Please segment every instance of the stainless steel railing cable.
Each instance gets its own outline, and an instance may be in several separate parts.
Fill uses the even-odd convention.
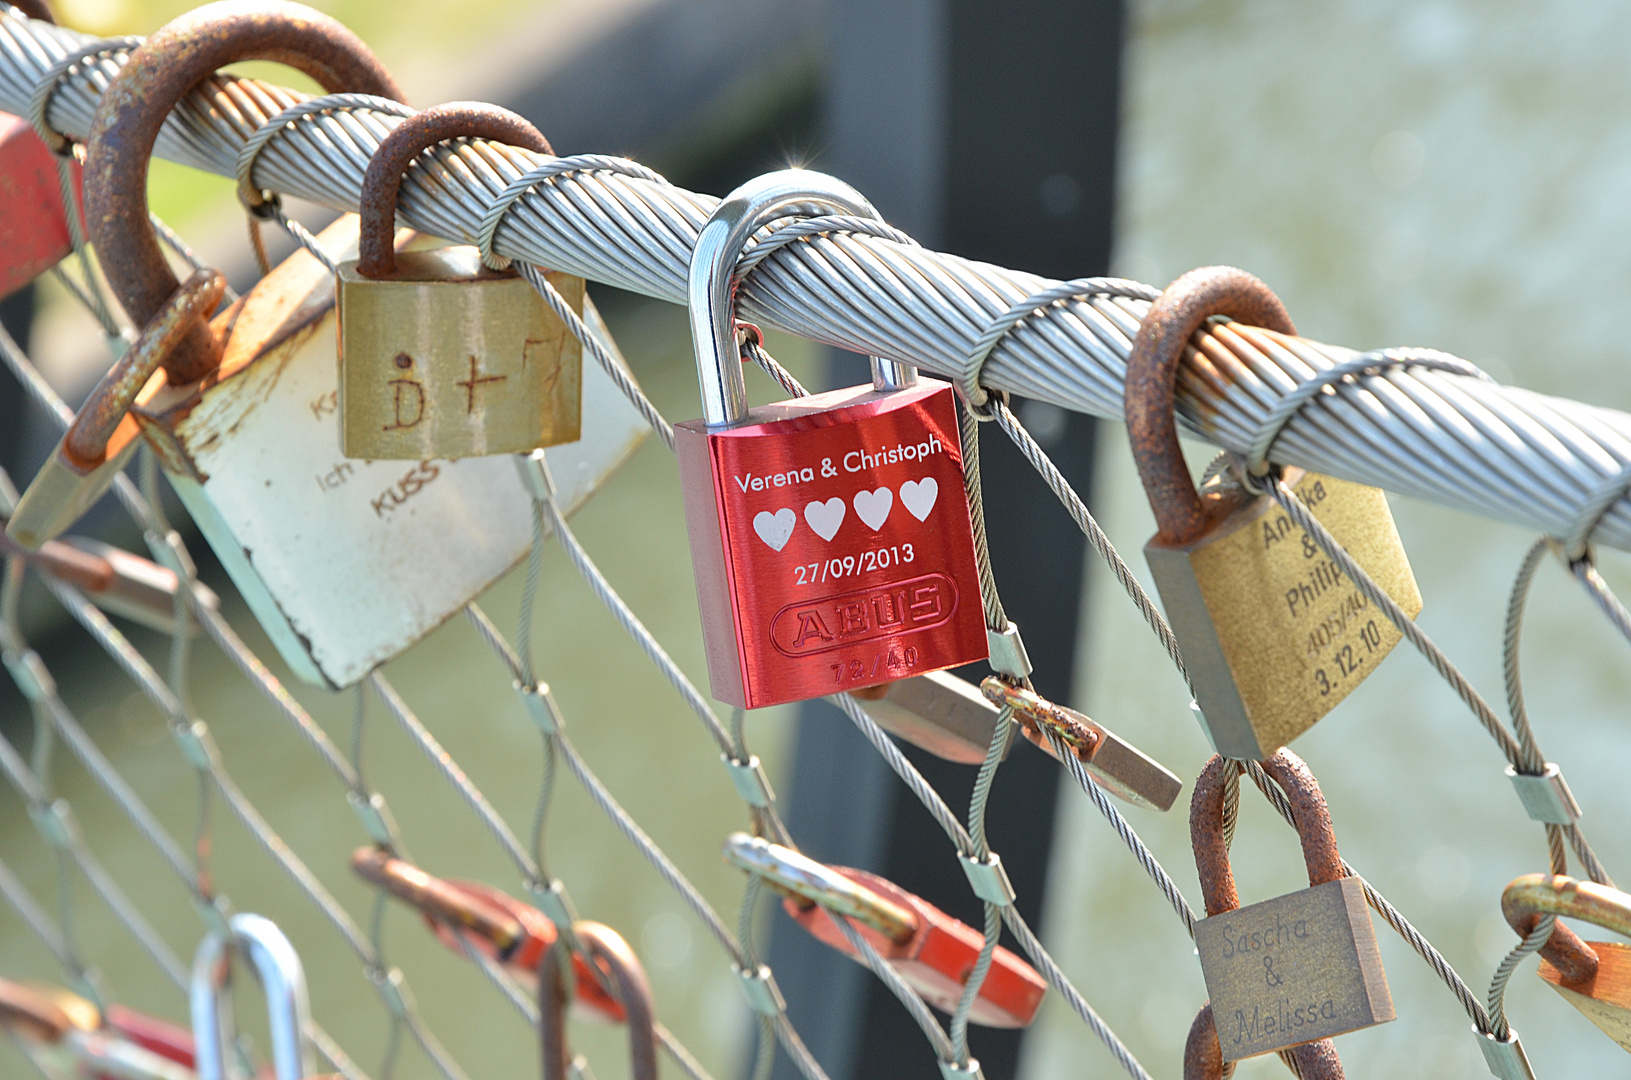
[[[1594,493],[1631,463],[1631,416],[1444,372],[1411,370],[1375,374],[1331,389],[1285,427],[1274,458],[1562,536]],[[1049,280],[864,235],[835,235],[774,253],[741,296],[744,317],[835,345],[904,361],[956,378],[980,335],[1008,308],[1053,286]],[[517,200],[495,237],[496,252],[680,303],[689,251],[713,199],[637,178],[600,171],[559,175]],[[1061,302],[1010,332],[980,365],[985,385],[1106,417],[1120,417],[1125,356],[1145,304],[1141,300],[1100,298]],[[1202,363],[1185,370],[1178,403],[1190,431],[1241,453],[1279,400],[1316,373],[1354,355],[1353,351],[1296,339],[1264,345],[1216,328],[1202,342]],[[355,208],[366,158],[390,118],[353,113],[301,117],[261,153],[254,183],[338,208]],[[417,170],[404,186],[401,210],[405,222],[451,239],[474,242],[488,206],[510,181],[550,159],[487,144],[441,154],[441,168]],[[305,97],[267,84],[221,78],[194,94],[161,133],[157,154],[224,175],[234,175],[238,151],[263,121]],[[70,31],[4,14],[0,16],[0,107],[24,112],[39,81],[54,63],[89,39]],[[61,80],[46,117],[53,129],[83,137],[101,89],[121,58],[92,60]],[[1602,518],[1594,539],[1612,547],[1631,548],[1631,505],[1621,496]],[[233,109],[208,109],[208,92],[227,95]]]

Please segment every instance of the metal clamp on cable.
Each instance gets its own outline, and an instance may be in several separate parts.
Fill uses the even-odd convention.
[[[30,649],[20,654],[4,653],[4,663],[21,693],[32,702],[41,702],[56,695],[57,687],[43,661],[34,650]]]
[[[395,822],[382,795],[376,792],[366,797],[359,792],[349,791],[346,796],[347,800],[366,833],[375,844],[386,849],[395,850],[399,847],[399,836]]]
[[[528,454],[515,456],[517,470],[522,482],[534,500],[538,502],[553,502],[556,496],[556,489],[544,450],[538,449]]]
[[[746,762],[721,753],[721,759],[727,766],[733,783],[740,796],[748,805],[760,808],[769,808],[775,801],[774,793],[757,755],[750,755]]]
[[[578,919],[577,913],[563,883],[558,879],[552,879],[547,883],[532,881],[526,882],[526,888],[537,906],[555,925],[558,929],[569,930]]]
[[[984,1080],[980,1065],[977,1059],[970,1057],[966,1065],[959,1065],[955,1062],[939,1061],[938,1064],[944,1080]]]
[[[754,971],[749,972],[739,965],[732,964],[732,969],[740,979],[751,1008],[761,1015],[774,1019],[785,1011],[785,1001],[776,983],[771,969],[766,965],[760,964]]]
[[[541,682],[529,686],[516,679],[512,684],[533,720],[545,735],[552,737],[561,734],[565,724],[564,717],[555,703],[547,683]]]
[[[212,748],[206,741],[209,729],[203,720],[194,720],[189,723],[174,723],[170,725],[171,734],[183,754],[192,765],[201,772],[212,772],[220,763]]]
[[[1029,676],[1033,669],[1016,624],[1009,620],[1003,630],[997,631],[988,629],[989,663],[992,669],[999,674],[1015,679],[1023,679]]]
[[[47,844],[60,850],[68,850],[82,836],[67,799],[59,799],[48,805],[37,804],[29,806],[29,814],[36,828]]]
[[[1566,826],[1574,824],[1581,817],[1582,812],[1559,768],[1555,763],[1547,762],[1543,772],[1537,775],[1519,773],[1510,764],[1504,771],[1512,781],[1519,798],[1528,814],[1535,821]]]
[[[975,894],[986,902],[1002,907],[1012,905],[1017,895],[998,854],[992,851],[982,860],[960,853],[958,858]]]
[[[1500,1080],[1535,1080],[1535,1074],[1529,1062],[1516,1030],[1509,1027],[1507,1040],[1499,1040],[1492,1033],[1482,1032],[1475,1026],[1471,1029],[1477,1037],[1487,1065],[1492,1075]]]

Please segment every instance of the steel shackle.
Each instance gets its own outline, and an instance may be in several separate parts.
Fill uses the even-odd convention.
[[[303,71],[330,92],[352,91],[401,100],[401,90],[363,42],[336,20],[304,5],[263,0],[219,0],[178,17],[147,38],[101,96],[88,139],[84,182],[87,228],[109,282],[133,323],[147,324],[176,291],[179,285],[148,222],[147,185],[150,157],[162,125],[184,97],[223,66],[249,60],[276,61]],[[172,384],[192,383],[209,374],[218,363],[221,346],[205,326],[192,329],[163,362]]]
[[[585,920],[573,923],[573,931],[596,978],[620,1003],[628,1030],[631,1080],[658,1080],[656,1024],[649,981],[637,956],[619,933],[602,924]],[[559,936],[539,966],[540,1042],[543,1080],[568,1080],[572,1056],[565,1036],[565,1020],[568,996],[562,975],[569,946],[565,935]]]
[[[1224,832],[1225,758],[1215,754],[1202,770],[1193,787],[1190,820],[1192,842],[1207,918],[1238,909],[1240,904],[1229,861]],[[1329,810],[1315,778],[1301,758],[1284,746],[1260,765],[1286,794],[1304,854],[1310,886],[1317,886],[1346,877],[1336,845]],[[1222,1080],[1224,1063],[1211,1002],[1206,1003],[1195,1018],[1186,1041],[1183,1080]],[[1324,1039],[1292,1047],[1283,1052],[1295,1060],[1303,1080],[1343,1080],[1343,1069],[1331,1040]]]
[[[1609,887],[1560,875],[1530,874],[1514,879],[1502,893],[1502,911],[1509,924],[1521,935],[1528,936],[1541,914],[1550,914],[1580,919],[1631,938],[1631,895]],[[1581,983],[1596,976],[1599,960],[1597,952],[1562,923],[1557,922],[1549,940],[1540,950],[1542,956],[1557,968],[1566,983]]]
[[[1293,336],[1296,330],[1283,304],[1262,281],[1245,271],[1223,265],[1195,269],[1174,280],[1153,304],[1141,323],[1129,356],[1125,377],[1124,410],[1132,453],[1164,543],[1182,546],[1204,535],[1227,506],[1205,504],[1194,486],[1179,443],[1174,400],[1178,373],[1191,337],[1213,316],[1218,315]]]
[[[793,849],[739,831],[728,836],[724,850],[725,860],[737,868],[761,878],[774,891],[814,904],[865,924],[896,943],[907,941],[917,932],[919,920],[911,910]]]
[[[393,242],[398,195],[405,172],[421,154],[443,142],[459,138],[479,138],[510,144],[541,154],[554,154],[548,140],[530,121],[508,110],[483,102],[461,101],[435,106],[404,120],[382,140],[368,163],[361,189],[358,273],[370,278],[387,278],[397,269]]]
[[[741,185],[721,200],[698,235],[689,268],[687,299],[703,405],[703,418],[710,428],[738,424],[747,414],[746,390],[736,338],[735,297],[738,285],[734,269],[749,238],[775,217],[797,214],[812,208],[822,214],[835,213],[882,220],[873,206],[857,190],[832,176],[811,170],[789,169],[763,174]],[[873,384],[880,390],[905,388],[917,382],[915,367],[872,357]]]
[[[262,986],[268,1009],[274,1080],[303,1080],[313,1074],[313,1057],[306,1033],[309,1022],[309,1003],[302,965],[293,945],[273,922],[257,914],[238,914],[229,919],[229,933],[211,932],[201,943],[194,957],[189,993],[198,1080],[227,1080],[226,1060],[235,1039],[231,1005],[232,956],[241,949]]]

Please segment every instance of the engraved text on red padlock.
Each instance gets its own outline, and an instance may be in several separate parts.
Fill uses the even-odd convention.
[[[927,378],[914,387],[886,392],[865,385],[751,409],[747,423],[712,430],[702,420],[676,425],[678,453],[713,692],[723,702],[754,708],[884,683],[980,660],[987,650],[952,388]]]

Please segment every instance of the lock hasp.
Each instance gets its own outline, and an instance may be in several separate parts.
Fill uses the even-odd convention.
[[[1544,958],[1541,959],[1539,973],[1560,995],[1622,1048],[1631,1051],[1631,946],[1622,942],[1593,942],[1587,943],[1598,957],[1597,971],[1590,979],[1575,983],[1564,981],[1557,968]]]
[[[297,251],[215,321],[214,330],[226,341],[220,370],[197,384],[164,388],[134,411],[182,499],[290,668],[304,680],[336,688],[352,685],[452,616],[524,556],[531,543],[531,498],[509,456],[404,462],[349,460],[340,451],[333,277],[306,251]],[[595,437],[548,451],[563,510],[575,510],[632,451],[649,429],[599,368],[584,391]],[[330,255],[355,256],[358,219],[347,214],[318,238]],[[585,312],[591,331],[610,342],[592,307]]]
[[[582,345],[530,284],[513,272],[486,269],[475,247],[453,246],[396,253],[394,273],[377,279],[361,275],[354,260],[340,265],[338,283],[340,383],[339,396],[343,450],[347,458],[410,460],[522,453],[579,439],[582,386]],[[551,270],[546,276],[576,313],[583,314],[584,279]]]
[[[1195,925],[1195,941],[1225,1061],[1234,1061],[1393,1020],[1395,1012],[1359,879],[1348,877],[1203,919]]]
[[[1245,501],[1204,536],[1183,546],[1166,546],[1157,537],[1145,546],[1145,555],[1188,670],[1215,749],[1227,757],[1263,760],[1301,734],[1343,700],[1401,639],[1402,634],[1267,495]],[[1288,468],[1284,481],[1388,595],[1413,618],[1421,611],[1421,598],[1382,490]]]
[[[742,424],[710,430],[702,420],[676,424],[676,446],[713,695],[749,709],[872,686],[982,660],[988,652],[952,388],[927,378],[908,389],[885,391],[860,386],[754,408]]]

